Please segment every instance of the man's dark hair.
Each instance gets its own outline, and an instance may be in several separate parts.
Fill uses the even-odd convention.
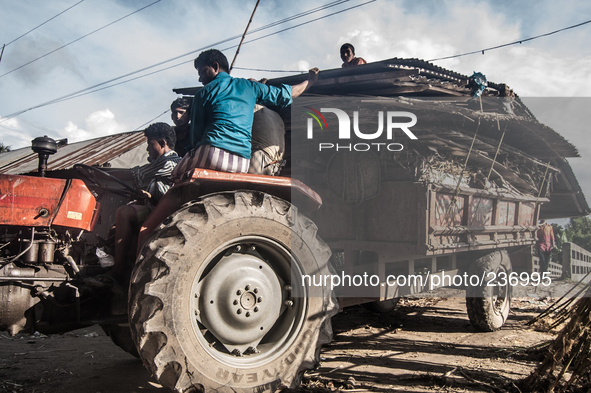
[[[194,68],[198,69],[203,66],[209,66],[213,67],[213,64],[217,62],[219,65],[221,71],[228,72],[229,68],[229,64],[227,59],[225,55],[221,51],[214,49],[210,49],[201,53],[194,61]]]
[[[170,109],[173,110],[177,108],[185,109],[187,110],[191,107],[192,101],[192,97],[187,96],[183,96],[178,98],[171,103]]]
[[[154,123],[148,126],[144,131],[144,133],[148,140],[152,139],[157,141],[163,147],[165,141],[170,149],[174,149],[176,142],[176,135],[174,129],[169,125],[165,123],[160,122],[158,123]]]
[[[340,54],[348,48],[350,48],[354,56],[355,54],[355,50],[352,44],[348,43],[346,43],[342,45],[340,49]]]

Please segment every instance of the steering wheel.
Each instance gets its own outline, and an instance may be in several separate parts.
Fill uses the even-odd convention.
[[[95,187],[124,196],[129,197],[136,194],[136,189],[105,171],[95,167],[83,164],[75,164],[74,168],[83,178],[88,185]],[[105,179],[113,181],[124,187],[125,190],[108,186],[103,183]],[[102,176],[103,180],[100,179]]]

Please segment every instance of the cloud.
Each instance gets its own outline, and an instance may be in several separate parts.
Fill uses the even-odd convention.
[[[40,127],[25,120],[15,118],[7,119],[0,117],[0,142],[11,147],[14,150],[19,148],[31,146],[31,141],[37,137],[47,135],[51,137],[55,137],[56,133],[48,129]]]
[[[61,134],[62,136],[67,137],[69,142],[76,142],[113,134],[121,133],[128,131],[128,127],[124,124],[120,124],[115,119],[115,115],[108,109],[107,109],[91,113],[84,121],[85,125],[83,129],[71,121],[69,121]]]
[[[311,68],[309,62],[304,60],[299,60],[297,64],[298,70],[303,71],[307,71]]]

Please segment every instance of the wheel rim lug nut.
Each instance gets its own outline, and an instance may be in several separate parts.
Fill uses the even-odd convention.
[[[238,244],[235,248],[236,251],[241,251],[242,247],[239,245]]]
[[[258,301],[259,303],[263,301],[263,298],[262,297],[258,297],[257,299],[257,303]]]
[[[254,288],[253,292],[255,293],[255,294],[259,292],[258,288]]]
[[[238,289],[240,290],[237,290],[236,294],[238,295],[238,296],[242,294],[242,290]]]
[[[250,290],[251,286],[250,288],[250,285],[246,285],[245,288],[246,291]]]
[[[256,306],[253,311],[256,312],[260,311],[259,310],[258,306],[257,308]]]
[[[237,305],[238,304],[238,300],[234,300],[233,303],[233,305]]]
[[[286,306],[291,307],[293,306],[293,301],[289,300],[286,300],[285,303]]]
[[[253,245],[254,246],[250,246],[250,250],[253,251],[257,250],[255,249],[257,248]]]
[[[247,312],[246,315],[246,317],[250,317],[251,313],[250,315],[250,312]]]
[[[237,311],[237,314],[241,314],[242,312],[241,308],[240,310],[239,308]]]

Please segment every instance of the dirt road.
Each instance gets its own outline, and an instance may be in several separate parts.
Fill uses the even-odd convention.
[[[333,319],[334,341],[323,350],[321,368],[307,373],[301,391],[328,391],[342,388],[352,391],[370,391],[453,392],[460,391],[491,392],[491,387],[527,376],[537,363],[536,355],[526,353],[523,349],[552,339],[553,335],[524,328],[524,322],[548,304],[541,299],[526,299],[515,301],[508,323],[502,330],[492,333],[478,333],[469,325],[463,297],[405,299],[398,310],[386,316],[374,314],[361,307],[348,308]],[[0,392],[74,393],[153,393],[166,391],[152,379],[140,362],[111,343],[110,339],[97,326],[62,335],[9,337],[3,333],[0,337]]]

